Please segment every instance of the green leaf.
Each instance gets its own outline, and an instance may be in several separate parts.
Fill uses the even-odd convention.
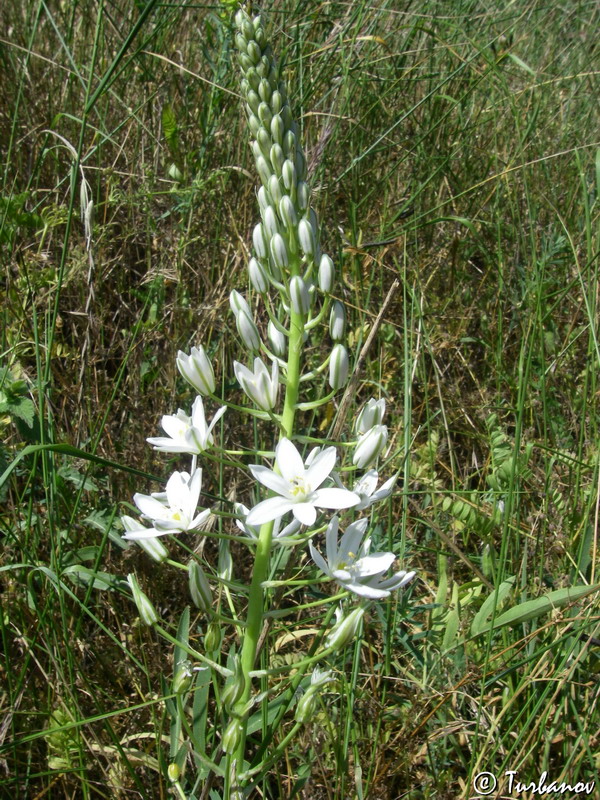
[[[501,606],[513,587],[515,580],[515,576],[512,576],[502,583],[498,589],[497,594],[495,590],[486,598],[473,620],[470,631],[471,635],[475,636],[482,632],[485,624],[492,615],[494,607],[499,608]]]
[[[77,489],[83,488],[84,490],[89,491],[98,492],[98,485],[88,476],[84,476],[77,468],[65,461],[60,467],[57,474],[65,480],[76,486]]]
[[[169,150],[174,159],[177,160],[179,151],[178,124],[174,112],[170,104],[166,104],[162,110],[161,119],[163,132]]]
[[[35,415],[35,408],[31,399],[25,397],[8,395],[4,401],[0,405],[0,413],[8,413],[26,423],[29,428],[33,427]]]
[[[530,67],[521,59],[513,53],[508,53],[507,56],[518,66],[522,69],[527,72],[531,75],[535,77],[537,73]]]
[[[95,571],[82,565],[75,565],[67,567],[61,574],[71,579],[76,585],[85,586],[91,585],[95,589],[112,591],[121,588],[123,584],[123,580],[115,575],[108,573]]]
[[[592,586],[582,585],[556,590],[537,598],[521,603],[505,612],[494,620],[494,630],[501,627],[517,625],[575,602],[600,589],[600,583]],[[491,628],[491,623],[486,623],[479,631],[477,635],[487,632]]]

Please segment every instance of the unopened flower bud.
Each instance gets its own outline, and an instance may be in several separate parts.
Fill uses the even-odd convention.
[[[277,328],[273,322],[269,321],[267,330],[268,338],[272,350],[275,355],[280,358],[284,358],[287,351],[287,340],[285,334]]]
[[[257,197],[261,214],[271,205],[271,201],[269,195],[266,188],[261,185],[257,192]]]
[[[169,780],[174,783],[178,781],[181,775],[181,771],[178,765],[174,762],[169,764],[167,772]]]
[[[250,107],[251,111],[254,115],[258,116],[258,110],[260,103],[260,99],[258,94],[254,90],[250,90],[247,94],[246,98],[248,106]]]
[[[270,155],[270,149],[272,145],[271,138],[266,130],[261,126],[256,135],[256,142],[260,151],[258,154],[253,146],[252,148],[256,159],[261,154],[265,159],[269,159]]]
[[[251,61],[254,65],[258,65],[261,59],[261,49],[255,41],[251,41],[247,43],[247,54]]]
[[[281,217],[287,229],[294,228],[298,225],[298,218],[292,201],[289,195],[283,195],[279,204],[279,209]]]
[[[213,653],[219,649],[221,642],[221,629],[219,623],[215,621],[209,624],[204,640],[204,647],[208,653]]]
[[[337,622],[328,635],[326,642],[327,648],[332,647],[338,650],[342,648],[355,637],[359,629],[365,610],[364,606],[357,606],[348,616],[344,617],[340,614]]]
[[[266,235],[270,240],[275,234],[279,233],[279,226],[276,213],[273,207],[270,205],[263,211],[263,227]]]
[[[250,58],[246,53],[239,52],[237,56],[237,60],[241,67],[244,72],[253,67],[254,66],[253,62]]]
[[[131,589],[134,601],[138,610],[141,621],[146,625],[151,626],[159,621],[158,614],[147,596],[141,589],[135,575],[131,573],[127,577],[127,581]]]
[[[273,362],[270,376],[266,366],[260,358],[256,357],[254,361],[254,371],[249,369],[239,362],[234,361],[234,372],[237,380],[243,390],[254,403],[261,409],[267,411],[273,409],[276,404],[279,386],[279,367],[276,361]]]
[[[233,675],[228,678],[221,694],[221,701],[224,707],[229,710],[238,702],[243,695],[245,687],[245,678],[239,656],[235,655],[233,659]]]
[[[313,716],[316,709],[318,695],[323,686],[333,680],[332,675],[330,671],[325,671],[315,668],[311,677],[311,682],[309,687],[296,706],[295,715],[296,721],[304,724],[310,721]]]
[[[284,126],[281,117],[278,113],[275,113],[271,121],[271,135],[274,142],[280,145],[282,144],[284,133]]]
[[[189,588],[191,597],[194,604],[197,608],[207,613],[211,612],[213,599],[211,589],[207,578],[201,567],[195,560],[191,560],[188,565]]]
[[[361,469],[370,465],[380,454],[387,443],[388,431],[386,425],[376,425],[360,437],[358,443],[354,451],[353,458],[354,465]]]
[[[244,311],[240,311],[236,317],[236,322],[237,328],[245,346],[252,351],[258,351],[260,348],[260,339],[258,330],[251,316]]]
[[[274,171],[278,176],[281,175],[284,162],[285,161],[283,152],[281,146],[276,143],[272,145],[270,152],[270,158],[272,166]]]
[[[284,104],[282,96],[280,92],[276,89],[272,92],[271,101],[271,107],[273,114],[279,116]],[[285,130],[285,125],[282,118],[280,119]],[[276,141],[278,141],[275,135],[272,129],[273,136]]]
[[[268,80],[263,78],[260,81],[258,93],[262,101],[268,104],[271,98],[271,88]]]
[[[230,755],[234,754],[237,749],[241,739],[243,728],[242,721],[234,717],[230,722],[226,729],[221,742],[222,747],[225,754]]]
[[[334,342],[339,342],[344,338],[345,324],[345,312],[343,304],[339,301],[335,301],[331,309],[329,324],[330,336]]]
[[[268,276],[265,270],[258,260],[254,258],[251,258],[248,265],[249,277],[253,287],[258,293],[263,294],[267,292],[269,285],[269,281]]]
[[[248,116],[248,122],[251,133],[257,137],[258,131],[262,129],[262,125],[260,121],[257,116],[253,113],[250,108],[250,112]]]
[[[228,539],[221,539],[219,545],[219,553],[217,567],[217,573],[220,578],[225,581],[231,581],[233,570],[233,563]]]
[[[235,43],[239,51],[245,53],[247,52],[247,43],[245,37],[240,33],[236,33],[234,39],[235,37]]]
[[[297,183],[296,170],[293,162],[289,159],[284,161],[281,169],[281,173],[284,185],[287,191],[290,192],[295,188]]]
[[[305,256],[310,258],[314,255],[316,247],[315,235],[313,228],[308,219],[302,218],[298,224],[298,236],[301,248]]]
[[[253,243],[256,253],[260,259],[266,259],[268,256],[268,239],[265,235],[265,232],[262,223],[258,223],[254,228],[253,233]]]
[[[267,103],[261,101],[258,107],[258,116],[265,128],[270,128],[270,124],[272,119],[272,114],[269,107]],[[257,70],[260,74],[261,71],[259,67]]]
[[[143,539],[136,540],[138,544],[148,556],[158,563],[162,563],[168,557],[169,553],[165,546],[163,544],[159,538],[145,538]]]
[[[336,344],[332,351],[329,367],[329,384],[335,392],[345,385],[348,377],[349,369],[349,363],[348,354],[345,347],[341,344]]]
[[[273,173],[270,166],[267,161],[264,157],[260,156],[260,157],[256,159],[256,168],[260,178],[263,185],[267,185],[270,177]]]
[[[303,153],[301,149],[297,147],[294,160],[297,175],[299,180],[306,180],[307,175],[306,160]]]
[[[296,150],[296,138],[295,133],[291,130],[287,130],[284,137],[283,146],[284,151],[286,158],[293,162]]]
[[[190,662],[186,660],[180,663],[177,668],[173,681],[173,691],[177,694],[181,694],[185,692],[189,689],[192,682],[193,675]]]
[[[282,269],[282,270],[287,268],[289,264],[289,258],[285,242],[281,234],[277,233],[271,238],[270,249],[273,261],[277,268]]]
[[[247,302],[243,296],[236,290],[232,290],[230,294],[229,299],[230,307],[236,318],[240,312],[244,312],[250,316],[251,316],[251,312]]]
[[[385,399],[376,400],[372,398],[364,404],[357,418],[355,425],[355,433],[362,434],[366,433],[375,426],[382,424],[385,411]]]
[[[281,188],[280,181],[276,175],[272,175],[269,180],[268,187],[269,192],[274,205],[278,206],[282,198],[282,192]]]
[[[318,695],[316,691],[312,691],[309,689],[299,700],[295,710],[295,720],[301,724],[305,724],[311,721],[317,708]]]
[[[306,315],[310,308],[310,298],[307,286],[302,277],[296,275],[291,279],[289,288],[290,294],[291,307],[296,314]]]
[[[304,212],[308,209],[310,200],[310,190],[308,185],[305,181],[300,181],[297,185],[297,201],[300,211]]]
[[[319,288],[323,293],[328,294],[332,291],[335,274],[335,269],[332,259],[327,254],[323,254],[320,260],[319,267],[318,280]]]
[[[207,356],[203,347],[191,347],[191,352],[189,356],[182,351],[178,351],[176,362],[179,371],[182,376],[199,394],[204,395],[212,394],[215,390],[215,383],[214,372],[210,361]]]

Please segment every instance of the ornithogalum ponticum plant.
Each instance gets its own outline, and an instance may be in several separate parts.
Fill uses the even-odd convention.
[[[190,594],[204,630],[202,645],[196,644],[186,611],[175,636],[163,628],[159,615],[133,575],[128,580],[142,620],[175,645],[173,696],[167,707],[172,719],[169,779],[180,797],[218,796],[226,798],[251,796],[259,781],[264,795],[266,776],[326,698],[336,691],[336,670],[343,668],[343,648],[359,636],[365,609],[408,583],[415,573],[402,570],[390,573],[396,554],[371,551],[372,531],[377,504],[393,494],[394,475],[380,485],[375,465],[387,446],[384,399],[369,399],[336,443],[306,431],[309,413],[335,400],[350,379],[351,359],[343,343],[345,316],[342,304],[335,298],[335,268],[332,259],[321,251],[319,226],[311,201],[306,162],[281,76],[261,21],[240,8],[235,17],[235,41],[252,149],[261,184],[258,193],[261,220],[252,230],[253,254],[247,266],[253,292],[246,298],[234,290],[229,299],[241,342],[240,359],[230,366],[248,402],[243,407],[217,395],[213,365],[201,343],[177,356],[178,371],[198,394],[191,408],[162,417],[164,435],[147,439],[157,451],[190,456],[189,471],[176,471],[169,477],[164,491],[133,496],[140,520],[124,515],[125,539],[136,540],[155,561],[173,564],[162,537],[184,534],[219,537],[219,564],[208,564],[195,553],[187,566]],[[228,450],[219,420],[224,413],[258,417],[258,430],[265,443],[265,451]],[[201,485],[217,463],[225,470],[245,470],[244,495],[206,508]],[[294,642],[293,659],[273,659],[274,642]],[[236,571],[230,549],[234,541],[236,554],[248,552]],[[308,590],[316,586],[334,588],[317,594]],[[213,405],[212,421],[207,422],[205,406]]]

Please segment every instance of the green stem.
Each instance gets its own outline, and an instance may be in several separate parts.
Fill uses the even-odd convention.
[[[274,523],[272,521],[261,525],[255,556],[252,579],[249,594],[247,621],[241,655],[241,666],[245,681],[244,692],[237,706],[240,710],[245,706],[251,696],[251,682],[250,673],[253,669],[263,620],[264,607],[263,582],[267,579]],[[293,432],[294,419],[299,392],[299,379],[304,327],[304,316],[291,311],[291,319],[287,369],[287,381],[284,407],[281,422],[281,435],[290,439]],[[237,754],[237,774],[243,773],[246,732],[246,727],[244,722],[244,728]]]

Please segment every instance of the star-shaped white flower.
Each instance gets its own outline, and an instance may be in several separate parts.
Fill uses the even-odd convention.
[[[178,533],[198,529],[211,513],[209,509],[202,510],[199,514],[196,514],[201,488],[202,476],[202,470],[198,467],[191,477],[187,472],[174,472],[168,480],[165,492],[148,495],[136,493],[133,499],[141,514],[152,522],[153,527],[149,529],[143,528],[126,532],[124,538],[129,539],[149,538],[171,533]]]
[[[154,449],[162,452],[183,453],[198,455],[214,443],[212,432],[215,425],[226,411],[224,406],[217,411],[209,426],[206,422],[202,397],[198,395],[192,407],[192,413],[190,417],[180,408],[175,415],[166,415],[162,417],[161,425],[168,437],[151,437],[146,440],[155,447]]]
[[[361,499],[355,510],[364,510],[377,502],[388,498],[391,494],[398,476],[394,476],[383,483],[381,487],[377,490],[378,474],[376,470],[370,470],[354,485],[353,490]]]
[[[294,444],[285,437],[279,443],[276,449],[276,471],[257,465],[250,465],[250,471],[259,482],[276,493],[276,497],[271,497],[261,502],[252,509],[246,518],[246,525],[256,526],[279,518],[291,510],[299,522],[309,526],[314,524],[317,515],[316,508],[339,509],[349,508],[356,505],[360,499],[355,493],[343,488],[319,488],[330,475],[334,467],[336,459],[336,451],[334,447],[329,447],[319,452],[312,459],[310,465],[306,466]]]
[[[401,571],[386,579],[381,578],[397,557],[392,552],[382,552],[369,555],[371,541],[370,537],[363,541],[368,522],[366,518],[358,520],[348,526],[338,546],[339,519],[335,515],[328,526],[326,533],[326,546],[327,562],[309,541],[309,549],[314,562],[324,573],[332,578],[342,587],[360,596],[372,599],[379,599],[389,596],[390,592],[408,583],[415,576],[414,572]]]

